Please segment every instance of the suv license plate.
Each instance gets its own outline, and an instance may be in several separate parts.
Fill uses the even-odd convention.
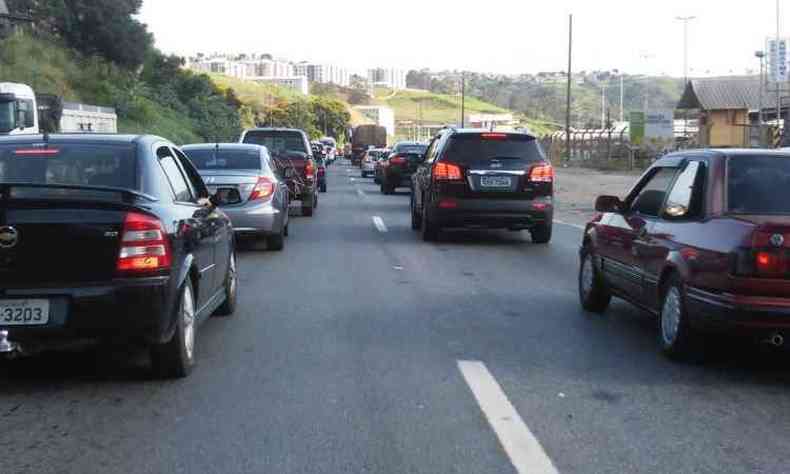
[[[49,320],[50,305],[49,300],[43,299],[21,299],[19,300],[0,300],[0,326],[35,326],[48,324]]]
[[[488,188],[507,188],[511,187],[511,178],[507,177],[495,176],[481,176],[481,186]]]

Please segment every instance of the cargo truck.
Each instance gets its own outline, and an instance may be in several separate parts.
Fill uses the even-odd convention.
[[[387,144],[387,131],[385,127],[377,125],[360,125],[353,130],[352,139],[352,165],[359,166],[364,155],[369,148],[386,148]]]

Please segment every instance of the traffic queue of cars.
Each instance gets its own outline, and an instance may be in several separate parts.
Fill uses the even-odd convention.
[[[683,358],[694,351],[705,336],[725,334],[753,337],[776,347],[782,347],[790,333],[790,152],[757,150],[702,150],[670,154],[651,165],[624,199],[603,195],[595,202],[596,215],[585,228],[580,249],[578,292],[583,309],[597,314],[605,311],[614,296],[629,302],[659,319],[659,346],[669,358]],[[528,230],[534,243],[547,244],[552,239],[555,173],[535,137],[527,133],[506,133],[477,130],[444,129],[427,146],[412,142],[399,142],[382,158],[380,149],[370,149],[362,161],[363,178],[374,168],[383,194],[391,194],[397,186],[410,187],[411,226],[427,241],[438,240],[446,228]]]
[[[318,166],[306,135],[302,130],[269,128],[244,131],[239,143],[195,144],[180,148],[162,138],[144,135],[19,135],[0,138],[0,356],[11,358],[93,342],[142,345],[149,350],[152,372],[163,377],[185,377],[195,364],[196,329],[210,316],[231,316],[235,310],[239,285],[236,255],[237,238],[265,239],[269,250],[282,250],[290,227],[289,204],[300,200],[303,215],[312,216],[318,203]]]

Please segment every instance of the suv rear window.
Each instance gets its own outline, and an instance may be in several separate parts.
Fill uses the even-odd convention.
[[[184,151],[198,170],[260,170],[262,166],[261,156],[259,150],[237,150],[193,149]]]
[[[447,159],[460,164],[465,164],[482,160],[497,159],[501,160],[508,159],[520,160],[530,162],[539,161],[544,159],[543,151],[535,138],[527,135],[488,133],[465,133],[454,135],[450,138],[447,150],[444,155]]]
[[[134,146],[129,144],[96,145],[92,144],[52,144],[48,147],[15,144],[13,145],[0,145],[0,183],[23,183],[65,185],[103,186],[130,189],[136,189],[136,155]]]
[[[394,153],[407,154],[415,154],[424,155],[427,149],[427,145],[407,144],[403,144],[401,145],[397,145],[393,151]]]
[[[756,155],[732,157],[728,161],[728,184],[727,188],[729,212],[741,214],[778,214],[785,215],[790,214],[790,157],[762,156]]]
[[[305,142],[301,133],[294,131],[281,131],[274,130],[270,131],[250,131],[245,134],[243,142],[265,146],[272,156],[280,158],[287,158],[288,155],[299,154],[303,157],[309,154],[309,150],[305,149]]]

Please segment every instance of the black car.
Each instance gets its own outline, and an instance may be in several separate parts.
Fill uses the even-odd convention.
[[[534,243],[549,243],[552,235],[554,170],[546,158],[535,136],[524,133],[502,133],[479,130],[464,130],[446,129],[430,143],[424,159],[413,176],[413,189],[411,201],[412,229],[421,230],[424,240],[435,240],[444,228],[529,230]]]
[[[0,138],[0,352],[9,357],[68,347],[79,341],[105,341],[143,344],[150,348],[153,372],[166,377],[188,376],[195,362],[195,334],[198,324],[213,314],[232,315],[236,304],[237,278],[232,225],[218,205],[238,201],[238,190],[210,196],[197,170],[180,150],[163,139],[151,136],[93,135],[31,135]]]
[[[399,187],[411,187],[412,184],[411,177],[423,159],[428,145],[417,142],[399,142],[393,148],[390,155],[381,161],[380,166],[381,171],[380,182],[380,189],[383,194],[391,194]]]

